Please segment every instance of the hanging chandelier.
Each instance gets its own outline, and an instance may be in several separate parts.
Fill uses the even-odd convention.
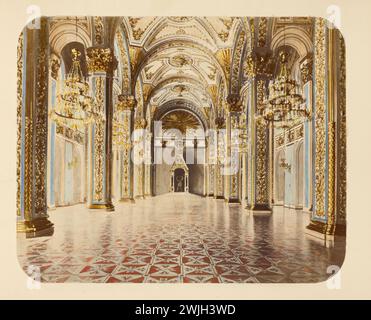
[[[288,71],[288,63],[287,54],[282,50],[279,55],[280,59],[280,72],[276,78],[269,86],[269,94],[264,103],[264,107],[261,113],[255,118],[259,122],[264,122],[273,123],[275,127],[286,128],[290,127],[294,121],[303,118],[309,118],[311,113],[307,110],[304,97],[300,93],[299,85],[296,80],[292,79]]]
[[[89,95],[89,85],[83,75],[79,58],[81,54],[77,49],[71,49],[72,62],[72,66],[64,81],[64,88],[63,93],[57,96],[57,105],[51,112],[51,119],[59,124],[68,126],[74,129],[80,129],[82,125],[90,121],[92,109],[92,99]]]

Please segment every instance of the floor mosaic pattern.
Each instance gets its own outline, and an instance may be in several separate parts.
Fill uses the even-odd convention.
[[[342,265],[346,243],[342,240],[336,241],[334,248],[326,248],[322,242],[304,233],[305,227],[309,222],[309,214],[298,211],[276,207],[272,215],[261,215],[251,214],[241,206],[225,204],[222,200],[216,200],[188,194],[169,194],[143,200],[139,200],[134,204],[117,204],[115,212],[109,212],[86,209],[84,205],[60,208],[50,212],[50,219],[55,225],[54,236],[29,239],[25,239],[23,235],[18,235],[18,255],[21,266],[26,271],[30,265],[39,267],[42,282],[100,282],[113,283],[117,282],[218,283],[268,283],[319,282],[328,279],[327,268],[331,265]]]

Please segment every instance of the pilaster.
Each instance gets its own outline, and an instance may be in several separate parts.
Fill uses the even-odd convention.
[[[49,48],[48,43],[49,29],[47,17],[41,17],[40,22],[40,28],[25,28],[20,37],[18,47],[18,99],[17,114],[18,134],[17,153],[18,157],[17,176],[18,185],[17,204],[17,232],[25,233],[27,237],[50,235],[54,233],[53,224],[48,220],[47,207],[47,161],[48,129],[48,72]]]

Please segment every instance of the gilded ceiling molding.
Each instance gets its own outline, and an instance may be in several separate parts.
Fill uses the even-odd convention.
[[[189,48],[197,50],[203,54],[205,54],[209,60],[213,62],[212,64],[215,66],[222,76],[223,82],[226,83],[226,77],[223,69],[216,58],[213,52],[198,43],[194,41],[188,40],[181,40],[177,39],[175,40],[169,41],[161,43],[155,46],[149,51],[141,54],[141,59],[137,59],[139,62],[135,68],[133,75],[133,81],[137,81],[136,80],[140,73],[153,57],[165,50],[171,48],[177,48],[181,49]]]
[[[130,66],[131,70],[131,74],[135,76],[134,77],[132,80],[132,82],[136,81],[140,74],[139,69],[138,69],[144,57],[144,52],[142,48],[141,47],[129,46]]]
[[[172,77],[165,79],[159,83],[151,90],[146,102],[150,102],[153,97],[167,86],[171,86],[178,83],[183,84],[183,83],[190,84],[196,89],[202,89],[204,86],[204,84],[199,82],[199,81],[189,77],[184,77],[174,76],[176,77]]]
[[[232,49],[230,48],[224,48],[219,50],[218,50],[215,56],[220,66],[221,66],[226,79],[226,83],[228,84],[230,83],[231,75],[232,52]]]

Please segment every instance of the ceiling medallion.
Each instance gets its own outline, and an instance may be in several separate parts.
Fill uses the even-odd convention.
[[[176,55],[170,58],[169,63],[174,67],[181,68],[187,66],[192,65],[192,60],[189,56],[182,54],[178,54],[180,55]]]

